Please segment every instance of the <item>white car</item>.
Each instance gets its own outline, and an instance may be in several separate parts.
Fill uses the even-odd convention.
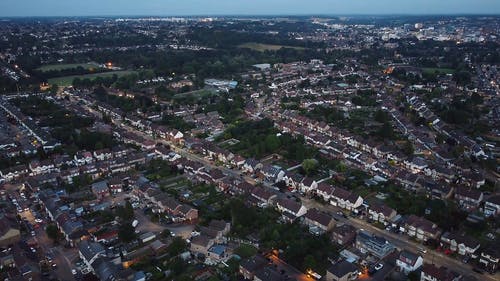
[[[36,249],[32,247],[29,249],[34,253],[36,253]]]
[[[381,263],[378,264],[374,267],[377,271],[383,268],[383,264]]]
[[[77,271],[74,269],[72,269],[71,272],[74,276],[75,275],[77,274]]]

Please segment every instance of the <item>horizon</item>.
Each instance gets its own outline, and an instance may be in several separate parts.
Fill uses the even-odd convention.
[[[481,15],[500,16],[500,1],[492,0],[445,0],[439,1],[431,0],[411,1],[389,0],[353,0],[349,1],[341,0],[324,1],[320,0],[310,0],[306,2],[299,0],[208,0],[201,2],[197,0],[185,0],[181,3],[170,0],[149,0],[143,3],[138,3],[134,0],[109,0],[105,1],[93,0],[82,1],[68,0],[62,2],[58,0],[2,0],[0,4],[0,18],[41,17],[103,17],[126,16],[183,17],[191,17],[210,16],[214,17],[233,16],[313,16],[318,15],[331,16],[425,16]]]

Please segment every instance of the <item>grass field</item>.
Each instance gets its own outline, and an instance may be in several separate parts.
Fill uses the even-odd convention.
[[[79,67],[83,67],[85,69],[95,68],[99,68],[99,65],[95,63],[76,63],[74,64],[54,64],[44,65],[38,68],[37,70],[44,72],[49,71],[54,71],[66,69],[70,69]]]
[[[116,74],[119,77],[131,74],[136,73],[135,71],[113,71],[109,72],[99,73],[94,74],[80,75],[68,76],[53,78],[48,80],[49,84],[56,84],[59,86],[70,86],[75,78],[85,79],[87,78],[92,80],[98,77],[110,77]]]
[[[422,68],[422,71],[425,73],[433,74],[437,72],[440,74],[452,74],[456,71],[454,69],[446,68]]]
[[[283,48],[289,48],[297,50],[304,50],[306,49],[302,47],[288,46],[284,45],[280,45],[264,44],[251,42],[249,43],[245,43],[238,46],[240,48],[246,48],[254,50],[261,52],[268,51],[275,51],[279,50]]]

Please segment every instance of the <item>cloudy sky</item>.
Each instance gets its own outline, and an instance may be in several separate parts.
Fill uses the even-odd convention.
[[[307,14],[500,14],[500,0],[0,0],[0,16],[74,16],[97,15],[273,15],[284,14],[288,15]]]

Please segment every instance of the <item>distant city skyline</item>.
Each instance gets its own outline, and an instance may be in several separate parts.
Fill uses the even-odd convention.
[[[365,15],[410,14],[414,15],[443,14],[500,14],[500,0],[365,0],[232,0],[148,0],[142,1],[130,0],[0,0],[0,17],[58,16],[110,16],[139,15],[170,16],[225,15]]]

